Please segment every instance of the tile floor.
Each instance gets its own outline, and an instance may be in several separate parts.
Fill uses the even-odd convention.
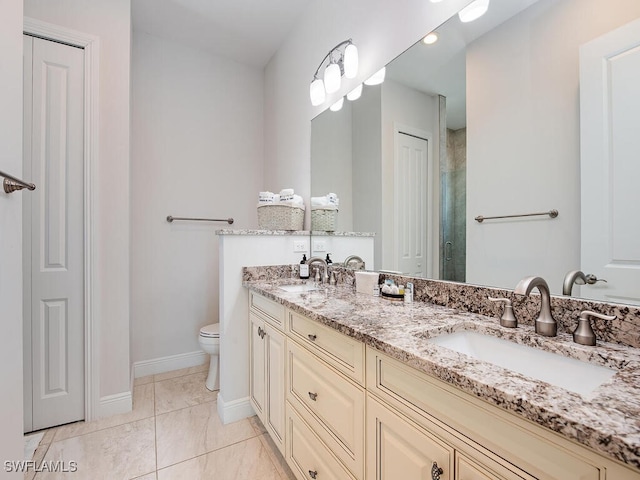
[[[35,462],[52,461],[77,462],[77,471],[73,473],[31,472],[24,475],[26,480],[72,479],[139,480],[255,480],[294,480],[294,476],[256,416],[223,426],[217,414],[217,392],[209,392],[204,385],[208,365],[135,379],[133,412],[85,423],[81,422],[47,430],[34,455]]]

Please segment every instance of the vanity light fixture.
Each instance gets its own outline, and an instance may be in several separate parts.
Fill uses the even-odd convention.
[[[386,67],[384,67],[381,69],[366,80],[365,79],[364,84],[369,86],[376,85],[383,83],[385,78],[386,71]]]
[[[330,106],[330,110],[334,112],[340,111],[343,106],[344,102],[344,97],[341,97],[340,99]]]
[[[357,75],[358,65],[358,54],[356,46],[353,43],[351,38],[340,43],[330,50],[328,54],[322,60],[317,68],[310,86],[310,98],[313,106],[321,105],[326,99],[326,94],[335,92],[339,90],[341,85],[341,78],[343,75],[347,78],[353,78]],[[320,79],[320,71],[325,63],[326,66]]]
[[[489,6],[490,0],[476,0],[470,4],[466,7],[459,11],[458,15],[461,22],[466,23],[471,22],[479,18],[487,12]]]
[[[423,43],[427,45],[431,45],[437,42],[439,38],[438,34],[436,32],[432,32],[428,34],[423,38]]]
[[[363,84],[359,84],[358,86],[349,92],[346,96],[349,101],[353,101],[357,100],[361,96],[363,88]]]

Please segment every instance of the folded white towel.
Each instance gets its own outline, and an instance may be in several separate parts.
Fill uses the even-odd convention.
[[[293,195],[293,197],[292,202],[297,205],[304,205],[304,202],[303,198],[299,195]]]

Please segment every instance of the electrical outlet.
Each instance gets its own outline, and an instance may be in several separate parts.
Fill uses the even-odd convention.
[[[306,240],[294,240],[293,243],[293,249],[294,253],[306,253],[308,250],[308,245]]]
[[[313,240],[313,251],[316,252],[324,252],[327,250],[326,246],[326,242],[323,240]]]

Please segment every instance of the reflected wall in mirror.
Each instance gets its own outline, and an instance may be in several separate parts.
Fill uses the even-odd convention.
[[[446,279],[511,289],[526,275],[544,276],[554,294],[561,294],[565,273],[576,269],[607,279],[607,265],[590,265],[581,255],[583,239],[581,227],[590,222],[591,211],[581,211],[581,108],[580,49],[640,17],[640,2],[633,0],[492,0],[488,13],[473,23],[462,24],[456,16],[436,30],[440,38],[434,45],[415,44],[387,66],[387,78],[381,86],[365,87],[361,99],[345,103],[341,112],[326,111],[312,121],[311,150],[311,195],[317,197],[333,191],[341,198],[337,230],[376,232],[375,268],[432,278]],[[624,303],[637,303],[633,298],[614,294],[612,282],[573,287],[572,295]],[[558,209],[559,217],[528,217],[477,222],[474,217],[540,212]],[[637,269],[640,264],[640,241],[624,251],[625,261]],[[635,75],[640,56],[631,52],[625,57]],[[623,202],[640,204],[640,195],[637,188],[625,197]],[[626,128],[640,132],[636,114]],[[633,224],[633,219],[619,219],[617,223]]]

